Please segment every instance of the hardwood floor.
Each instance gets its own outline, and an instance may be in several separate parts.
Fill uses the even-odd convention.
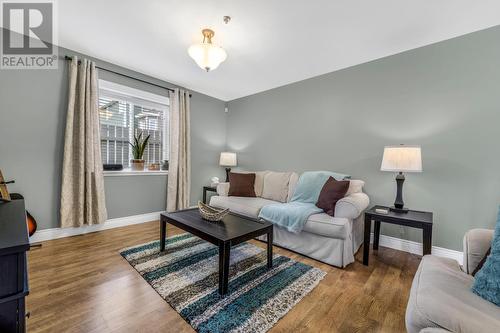
[[[178,315],[118,253],[119,249],[157,239],[159,235],[159,225],[157,221],[138,225],[108,230],[90,234],[44,242],[43,247],[29,252],[29,270],[30,294],[27,299],[27,310],[32,314],[28,321],[28,332],[194,332],[190,326]],[[272,332],[405,332],[404,317],[406,305],[412,280],[420,260],[419,256],[385,248],[371,254],[369,267],[362,265],[362,249],[356,256],[356,262],[345,269],[338,269],[280,248],[275,248],[275,252],[320,268],[328,273],[318,286],[273,327]],[[168,235],[182,233],[180,229],[168,226]],[[251,241],[264,248],[266,244],[256,241]]]

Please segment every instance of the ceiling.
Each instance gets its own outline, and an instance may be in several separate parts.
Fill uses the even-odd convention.
[[[394,54],[500,24],[500,1],[496,0],[344,0],[202,0],[62,0],[58,2],[59,30],[59,45],[226,101]],[[228,52],[228,59],[217,69],[208,73],[199,68],[187,54],[188,45],[202,40],[201,29],[207,27],[215,30],[214,43],[221,45]],[[233,18],[228,25],[224,25],[222,18],[226,14]]]

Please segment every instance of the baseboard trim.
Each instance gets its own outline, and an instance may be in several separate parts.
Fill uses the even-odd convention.
[[[108,219],[105,223],[96,225],[86,226],[78,228],[55,228],[39,230],[30,238],[30,243],[35,243],[50,240],[67,237],[90,233],[110,229],[126,226],[148,222],[158,220],[161,212],[153,212],[144,214],[130,216],[111,219]]]
[[[111,219],[102,224],[96,225],[86,226],[78,228],[55,228],[39,230],[30,238],[30,242],[34,243],[85,234],[110,229],[137,224],[158,220],[161,212],[154,212],[150,213]],[[422,255],[423,251],[423,247],[422,243],[402,239],[384,235],[380,235],[379,244],[381,246],[415,254]],[[461,252],[436,246],[432,246],[432,254],[437,256],[449,258],[457,260],[462,265],[463,263],[463,253]],[[373,243],[373,232],[371,235],[371,243]]]
[[[423,251],[423,247],[422,243],[402,239],[384,235],[380,235],[379,242],[380,246],[386,247],[402,251],[414,254],[422,255]],[[436,246],[432,246],[431,253],[434,255],[447,258],[455,259],[461,266],[463,263],[463,252],[458,251],[444,248]],[[373,243],[373,233],[372,233],[370,242]]]

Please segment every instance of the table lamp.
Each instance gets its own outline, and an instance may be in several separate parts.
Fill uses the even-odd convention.
[[[403,185],[405,178],[403,172],[422,172],[421,148],[418,146],[410,146],[401,145],[397,146],[389,146],[385,147],[381,166],[381,171],[397,172],[396,180],[397,186],[397,192],[394,207],[391,207],[391,211],[402,213],[407,213],[409,209],[404,208],[403,195]]]
[[[226,182],[229,182],[229,173],[231,170],[230,166],[231,167],[237,166],[237,158],[236,153],[228,152],[221,152],[220,157],[219,165],[225,167],[226,173]]]

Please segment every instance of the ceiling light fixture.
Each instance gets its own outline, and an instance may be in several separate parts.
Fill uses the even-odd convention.
[[[217,68],[222,62],[226,60],[227,54],[224,49],[216,45],[212,44],[212,39],[215,34],[213,30],[209,29],[202,29],[203,38],[203,42],[191,45],[188,49],[188,53],[192,59],[193,58],[197,65],[208,72]]]

